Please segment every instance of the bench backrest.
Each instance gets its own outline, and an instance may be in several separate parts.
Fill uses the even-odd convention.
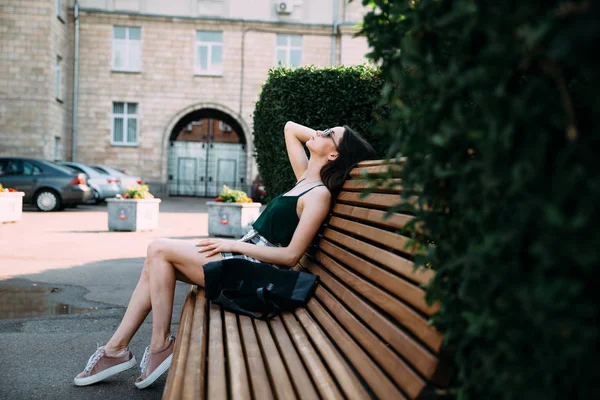
[[[308,306],[308,313],[336,345],[338,349],[355,369],[364,391],[363,395],[381,398],[416,398],[447,383],[448,374],[439,356],[443,335],[428,324],[428,320],[438,309],[437,305],[427,305],[424,287],[434,277],[435,271],[422,267],[416,268],[412,261],[414,250],[407,247],[408,238],[399,234],[399,230],[412,219],[411,215],[396,213],[389,218],[384,218],[387,208],[400,202],[400,187],[382,188],[364,198],[360,195],[370,185],[361,178],[361,171],[365,170],[370,174],[378,174],[398,165],[386,165],[381,160],[360,163],[352,172],[337,200],[320,236],[317,248],[312,248],[299,263],[302,267],[320,277],[320,285]]]

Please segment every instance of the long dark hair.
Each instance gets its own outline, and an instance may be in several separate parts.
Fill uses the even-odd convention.
[[[339,150],[339,155],[335,160],[331,161],[321,168],[320,174],[322,182],[330,191],[332,195],[332,200],[336,198],[342,187],[348,175],[358,162],[375,158],[377,154],[371,145],[359,134],[344,124],[344,134],[341,140],[338,144]]]

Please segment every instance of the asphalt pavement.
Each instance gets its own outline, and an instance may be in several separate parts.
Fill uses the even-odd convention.
[[[103,345],[111,336],[121,319],[140,274],[148,244],[156,238],[169,237],[194,242],[208,234],[206,199],[190,198],[162,199],[158,230],[151,232],[109,232],[107,226],[106,205],[82,206],[61,212],[43,213],[27,207],[22,220],[13,224],[0,224],[0,299],[5,295],[4,307],[21,307],[19,302],[31,301],[33,297],[21,294],[32,288],[47,292],[47,309],[54,313],[63,310],[84,311],[78,314],[54,315],[0,320],[0,399],[161,399],[166,379],[166,374],[146,390],[138,390],[133,384],[139,373],[138,367],[117,375],[104,382],[86,387],[74,387],[73,379],[84,367],[98,344]],[[139,362],[151,337],[151,314],[131,342],[130,347]],[[187,284],[177,283],[172,323],[173,333],[177,330],[182,303],[189,288]],[[32,306],[23,304],[22,309]]]

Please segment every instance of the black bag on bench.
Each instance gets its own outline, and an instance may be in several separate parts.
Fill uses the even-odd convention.
[[[285,311],[292,311],[299,307],[305,306],[315,290],[318,282],[318,276],[303,272],[277,268],[271,264],[254,262],[247,260],[236,258],[210,262],[204,265],[205,283],[205,297],[214,303],[220,305],[225,309],[240,314],[263,320],[268,320]]]

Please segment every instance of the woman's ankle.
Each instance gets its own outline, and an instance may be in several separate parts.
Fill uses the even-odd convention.
[[[151,340],[150,346],[150,352],[155,353],[160,352],[166,349],[170,345],[170,341],[169,339],[171,336],[170,332],[162,341],[157,341]]]
[[[104,348],[107,355],[117,355],[123,351],[127,348],[127,344],[116,344],[109,341],[105,344]]]

